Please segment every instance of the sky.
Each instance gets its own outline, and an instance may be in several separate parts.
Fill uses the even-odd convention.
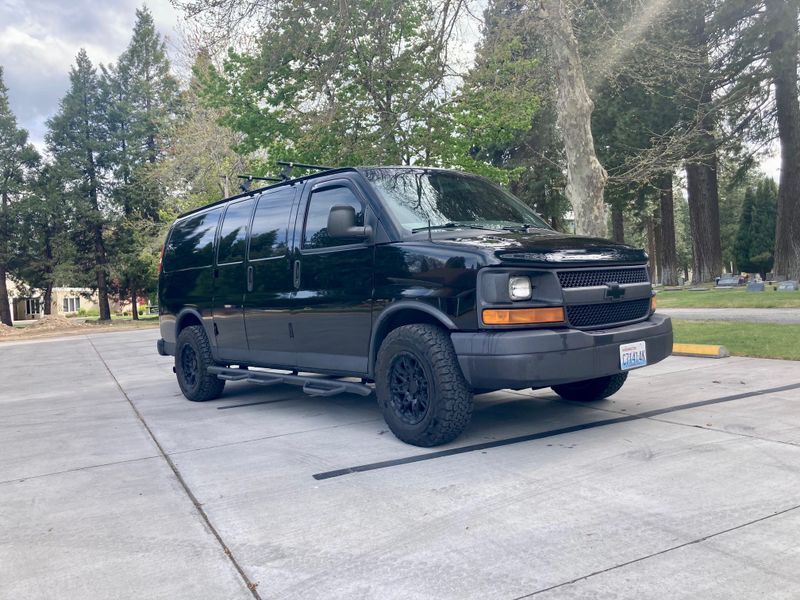
[[[85,48],[94,65],[114,62],[128,45],[135,20],[135,10],[143,5],[143,0],[0,0],[0,64],[3,68],[4,83],[9,90],[10,103],[19,125],[29,131],[30,139],[40,150],[44,149],[44,139],[47,119],[56,113],[60,99],[69,88],[69,70],[80,48]],[[168,50],[180,39],[177,32],[178,14],[167,0],[149,0],[146,5],[152,13],[159,33],[166,38]]]

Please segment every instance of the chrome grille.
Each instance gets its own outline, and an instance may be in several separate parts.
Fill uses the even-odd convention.
[[[570,305],[566,306],[568,322],[575,327],[592,327],[608,325],[641,319],[648,315],[650,306],[650,297],[635,300],[594,304]]]
[[[645,266],[644,267],[629,268],[565,271],[558,271],[558,277],[562,288],[568,288],[601,286],[611,282],[615,282],[620,284],[639,283],[645,283],[649,281]]]

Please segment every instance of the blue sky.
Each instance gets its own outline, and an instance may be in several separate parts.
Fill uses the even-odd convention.
[[[112,63],[128,44],[135,19],[135,9],[143,5],[142,0],[16,0],[0,0],[0,63],[3,67],[5,84],[9,89],[10,103],[20,125],[29,131],[32,142],[42,149],[47,119],[56,112],[59,100],[67,90],[69,69],[81,47],[86,49],[93,63]],[[150,0],[146,4],[153,14],[158,29],[174,54],[174,45],[180,41],[176,29],[178,17],[168,0]]]

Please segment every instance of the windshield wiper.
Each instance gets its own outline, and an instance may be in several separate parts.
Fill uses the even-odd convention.
[[[483,230],[490,230],[493,228],[471,224],[451,222],[440,224],[434,224],[427,226],[420,227],[412,229],[412,233],[416,233],[422,231],[438,229],[454,229],[461,228]]]

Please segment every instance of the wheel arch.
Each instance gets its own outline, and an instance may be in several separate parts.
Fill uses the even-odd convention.
[[[176,342],[181,331],[187,327],[194,325],[198,325],[204,328],[202,316],[196,309],[190,308],[184,308],[178,315],[176,319],[175,330],[175,336]]]
[[[457,329],[456,325],[448,316],[432,306],[416,301],[407,301],[393,304],[383,310],[373,326],[370,343],[370,349],[368,369],[370,377],[374,376],[374,369],[378,351],[382,342],[390,332],[399,327],[406,325],[424,323],[438,326],[448,331]]]

